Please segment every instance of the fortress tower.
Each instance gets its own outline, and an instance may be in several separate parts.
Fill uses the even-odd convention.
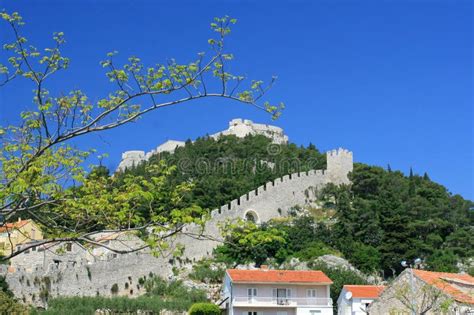
[[[327,151],[327,174],[329,181],[335,184],[349,184],[350,182],[348,176],[349,173],[353,171],[353,153],[345,149],[340,148],[337,150]]]

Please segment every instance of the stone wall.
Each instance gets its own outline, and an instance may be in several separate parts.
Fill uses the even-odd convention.
[[[166,278],[172,273],[172,265],[167,258],[157,258],[145,252],[118,255],[116,258],[105,261],[98,261],[94,263],[88,263],[84,261],[59,263],[60,264],[51,263],[45,266],[39,265],[33,268],[11,267],[8,273],[4,268],[2,273],[6,273],[6,279],[12,292],[23,302],[40,306],[45,306],[46,298],[50,299],[59,296],[111,296],[115,295],[122,296],[137,296],[146,292],[139,282],[140,278],[149,277],[150,273]],[[112,288],[116,283],[118,292],[113,292]]]
[[[448,296],[440,293],[437,288],[429,285],[414,275],[412,280],[409,269],[406,269],[394,280],[392,284],[385,289],[377,299],[372,302],[368,309],[369,314],[374,315],[397,314],[410,314],[414,308],[416,314],[437,315],[442,313],[447,314],[468,314],[469,306],[461,304],[453,300]],[[414,307],[408,307],[406,303],[414,305]],[[445,304],[445,308],[440,306]],[[445,312],[441,312],[442,308]]]

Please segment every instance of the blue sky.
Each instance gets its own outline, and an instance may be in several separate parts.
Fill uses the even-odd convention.
[[[0,1],[0,7],[21,12],[27,22],[25,33],[33,44],[40,47],[48,46],[51,32],[64,31],[68,42],[64,52],[72,61],[70,70],[51,83],[50,89],[59,92],[80,88],[94,100],[103,97],[111,88],[99,63],[108,51],[117,50],[123,58],[134,54],[150,65],[173,57],[183,62],[193,59],[196,53],[205,50],[211,33],[208,26],[213,17],[227,15],[237,18],[238,22],[229,41],[229,48],[236,57],[232,71],[257,79],[266,79],[278,74],[278,82],[267,98],[272,101],[284,101],[288,108],[275,124],[284,128],[292,142],[306,145],[311,142],[323,151],[339,147],[352,149],[356,161],[398,169],[407,172],[411,166],[417,174],[428,173],[432,179],[448,187],[450,191],[474,200],[473,79],[472,43],[473,39],[473,9],[471,1],[442,0],[330,1],[149,1]],[[213,100],[207,100],[155,112],[136,123],[104,134],[83,139],[79,145],[85,148],[94,147],[111,154],[104,164],[113,169],[117,166],[122,151],[136,149],[148,151],[167,139],[187,139],[225,129],[230,119],[240,117],[271,124],[271,119],[262,112],[237,104]],[[0,90],[0,124],[12,123],[20,112],[31,106],[31,85],[15,83]],[[8,39],[3,25],[0,29],[0,41]]]

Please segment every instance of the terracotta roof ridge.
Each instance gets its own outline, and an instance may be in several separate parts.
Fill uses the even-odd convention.
[[[347,285],[343,285],[346,286],[361,287],[385,287],[385,285],[357,285],[345,284]]]

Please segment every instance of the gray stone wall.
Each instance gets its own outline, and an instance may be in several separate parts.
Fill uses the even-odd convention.
[[[172,265],[165,257],[157,258],[145,252],[119,255],[113,259],[92,263],[88,263],[84,261],[59,263],[60,264],[51,263],[46,266],[39,265],[33,268],[13,267],[6,274],[6,279],[12,292],[18,298],[26,303],[42,306],[46,306],[46,300],[59,296],[111,296],[115,295],[138,296],[145,292],[143,287],[139,283],[140,278],[149,277],[150,272],[166,279],[172,272]],[[118,291],[113,294],[112,287],[117,283]]]

